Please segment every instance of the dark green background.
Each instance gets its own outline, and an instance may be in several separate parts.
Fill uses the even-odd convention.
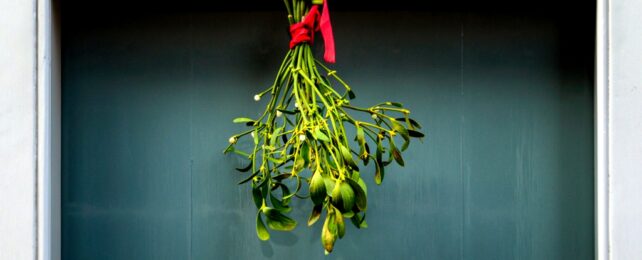
[[[406,167],[391,166],[381,187],[372,182],[372,166],[362,171],[369,184],[368,230],[357,230],[350,224],[346,237],[338,242],[332,255],[324,258],[320,238],[320,224],[308,229],[305,224],[311,203],[298,203],[292,215],[301,222],[293,233],[273,232],[270,242],[260,242],[255,235],[255,209],[247,186],[235,185],[243,177],[232,169],[244,164],[238,157],[222,155],[229,136],[244,128],[230,122],[237,116],[257,116],[266,103],[252,101],[252,95],[269,85],[288,46],[283,12],[165,12],[153,14],[123,14],[94,17],[91,13],[63,18],[63,118],[62,243],[63,259],[526,259],[593,259],[593,22],[589,19],[567,20],[551,15],[463,12],[334,12],[338,64],[334,66],[358,94],[354,104],[365,106],[387,100],[403,102],[424,126],[425,143],[414,142],[405,154]]]

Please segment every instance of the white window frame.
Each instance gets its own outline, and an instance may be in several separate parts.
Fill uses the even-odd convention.
[[[37,141],[36,166],[36,207],[35,239],[37,243],[36,253],[37,259],[45,260],[52,259],[56,260],[61,258],[60,197],[60,168],[61,152],[60,141],[61,93],[59,27],[57,8],[53,5],[57,0],[36,0],[37,36],[37,62],[37,132],[35,137]],[[609,204],[610,200],[609,181],[611,150],[611,88],[610,41],[611,37],[610,26],[610,0],[597,0],[596,27],[595,124],[595,241],[596,259],[607,260],[612,256],[610,249],[610,224]],[[642,6],[632,1],[628,1],[632,5]]]
[[[36,0],[37,56],[36,67],[37,77],[37,149],[36,206],[37,210],[36,237],[37,242],[36,257],[40,260],[61,260],[61,151],[61,63],[59,5],[62,0]]]
[[[595,258],[601,260],[607,260],[611,257],[609,242],[610,244],[609,213],[609,179],[610,169],[609,165],[610,151],[609,147],[610,139],[609,108],[610,84],[610,33],[610,0],[597,0],[596,14],[595,71],[595,186],[595,212]]]

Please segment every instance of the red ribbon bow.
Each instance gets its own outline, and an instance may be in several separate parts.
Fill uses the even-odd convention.
[[[290,26],[291,39],[290,44],[290,50],[301,43],[306,42],[313,44],[314,38],[315,31],[321,31],[324,41],[325,51],[324,56],[324,60],[329,63],[335,63],[335,53],[334,40],[330,18],[327,4],[328,0],[324,0],[323,8],[323,12],[319,14],[318,5],[313,5],[303,21]]]

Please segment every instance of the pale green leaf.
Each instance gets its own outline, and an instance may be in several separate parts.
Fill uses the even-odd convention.
[[[256,229],[257,235],[259,239],[264,241],[269,240],[270,236],[270,235],[264,224],[259,211],[256,218]]]
[[[276,209],[268,207],[263,207],[263,213],[266,217],[268,227],[274,230],[281,231],[291,231],[296,227],[297,223],[296,221],[284,215]]]
[[[238,118],[233,119],[233,123],[241,123],[254,122],[254,120],[249,118],[240,117]]]

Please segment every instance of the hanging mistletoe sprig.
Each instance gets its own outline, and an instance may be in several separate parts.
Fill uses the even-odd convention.
[[[355,158],[361,160],[365,166],[372,161],[375,166],[374,181],[379,185],[384,177],[384,168],[393,161],[402,166],[404,162],[401,152],[407,148],[412,137],[419,138],[425,136],[416,130],[422,127],[409,117],[410,111],[397,102],[385,102],[369,107],[356,107],[349,102],[356,97],[350,86],[332,70],[314,58],[311,47],[315,31],[322,30],[326,49],[325,61],[334,62],[333,41],[326,2],[299,0],[284,0],[288,14],[292,37],[290,47],[271,86],[253,97],[258,102],[265,96],[270,96],[266,109],[258,119],[236,118],[233,123],[244,123],[250,129],[230,137],[225,153],[233,152],[249,160],[249,165],[236,170],[250,174],[238,184],[251,183],[254,202],[257,206],[256,227],[258,237],[262,240],[268,240],[270,236],[265,224],[272,230],[289,231],[296,227],[297,222],[285,215],[292,210],[290,203],[294,198],[311,199],[314,205],[307,223],[310,227],[325,213],[321,239],[326,254],[332,251],[336,240],[345,234],[345,218],[349,219],[358,228],[366,228],[367,190]],[[238,141],[247,136],[254,144],[250,152],[235,148]],[[350,113],[364,113],[368,115],[369,121],[358,120]],[[350,137],[346,125],[352,125],[356,131]],[[302,185],[308,185],[309,194],[301,194]],[[331,86],[336,81],[342,88],[338,90]],[[351,146],[350,139],[354,137],[356,144]],[[323,14],[317,9],[323,3]]]

